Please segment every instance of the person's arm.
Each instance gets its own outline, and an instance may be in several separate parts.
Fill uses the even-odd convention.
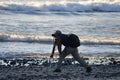
[[[56,39],[57,49],[58,47],[58,52],[61,53],[62,49],[62,45],[60,39]]]

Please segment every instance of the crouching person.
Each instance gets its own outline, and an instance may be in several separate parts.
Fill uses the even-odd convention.
[[[59,58],[56,69],[55,68],[54,72],[61,72],[61,66],[62,62],[65,58],[67,55],[71,54],[75,60],[77,60],[82,66],[86,68],[86,72],[88,73],[92,71],[91,67],[88,66],[88,65],[79,55],[77,47],[81,46],[80,45],[80,41],[78,37],[79,36],[77,36],[74,34],[64,34],[60,31],[58,30],[53,34],[52,35],[55,39],[55,45],[57,46],[59,54]],[[64,45],[65,47],[63,50],[62,52],[62,47],[60,46]],[[50,57],[53,57],[53,55],[52,53]]]

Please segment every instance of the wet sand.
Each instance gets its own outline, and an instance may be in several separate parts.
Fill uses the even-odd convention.
[[[116,61],[116,63],[108,61],[107,62],[109,63],[104,64],[104,62],[103,58],[96,62],[96,60],[93,61],[93,63],[95,63],[97,64],[90,64],[90,65],[92,68],[93,69],[91,73],[86,73],[84,68],[80,66],[81,65],[77,63],[72,61],[71,58],[69,61],[72,63],[68,63],[68,61],[64,62],[62,66],[62,72],[58,73],[52,71],[54,70],[56,65],[57,59],[55,59],[51,61],[49,59],[45,58],[37,58],[31,59],[33,58],[28,58],[26,59],[1,59],[0,64],[1,62],[0,69],[0,80],[120,80],[120,66],[119,61]],[[98,61],[99,63],[98,65],[97,63]],[[119,60],[117,59],[116,59],[114,60]],[[112,57],[111,59],[113,59]],[[89,59],[85,59],[87,60]],[[90,62],[90,58],[89,60]],[[91,60],[92,62],[92,58]]]

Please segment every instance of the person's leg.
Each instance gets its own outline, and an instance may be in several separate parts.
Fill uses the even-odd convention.
[[[61,69],[62,62],[69,53],[68,54],[68,49],[66,47],[62,52],[61,54],[60,52],[59,58],[56,69],[54,72],[60,72],[60,67]]]
[[[81,65],[82,66],[86,68],[87,67],[88,67],[87,63],[83,60],[84,59],[80,57],[78,52],[77,48],[73,48],[71,53],[74,59],[78,61]]]
[[[80,57],[78,52],[77,48],[73,48],[71,53],[75,60],[77,60],[81,65],[82,66],[86,68],[86,72],[88,72],[88,73],[92,71],[91,67],[89,66],[88,65],[83,59],[83,58]]]

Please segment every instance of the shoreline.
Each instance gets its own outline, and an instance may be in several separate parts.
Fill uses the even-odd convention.
[[[94,63],[89,63],[93,70],[90,74],[86,73],[84,68],[80,66],[81,65],[77,63],[71,58],[66,58],[65,62],[63,62],[62,67],[62,72],[60,73],[56,73],[52,71],[55,69],[57,61],[57,58],[55,58],[51,60],[48,58],[42,57],[44,58],[34,58],[28,57],[30,58],[16,59],[1,59],[0,62],[2,65],[0,63],[0,80],[119,80],[120,78],[120,68],[119,70],[120,64],[120,60],[119,56],[118,58],[98,58],[88,57],[90,58],[85,57],[83,58],[87,61],[91,61]],[[112,59],[118,63],[115,64],[111,61],[110,63],[110,59]],[[71,63],[68,62],[70,61]]]
[[[45,63],[43,62],[50,63],[56,63],[58,60],[59,56],[58,55],[60,54],[56,53],[55,53],[53,58],[50,58],[50,53],[44,54],[33,53],[31,54],[17,54],[16,57],[7,57],[9,58],[5,57],[6,58],[0,58],[0,65],[4,65],[4,63],[9,64],[12,62],[16,62],[15,63],[16,66],[22,63],[23,61],[25,65],[27,62],[31,62],[32,63],[37,62],[38,65],[41,64]],[[108,56],[110,57],[102,56],[89,56],[81,54],[80,53],[80,57],[81,57],[90,65],[97,65],[104,64],[102,65],[116,64],[120,64],[120,57],[119,56],[117,57],[112,57]],[[70,55],[68,55],[65,59],[65,61],[67,61],[72,64],[78,63],[77,64],[79,63]]]

